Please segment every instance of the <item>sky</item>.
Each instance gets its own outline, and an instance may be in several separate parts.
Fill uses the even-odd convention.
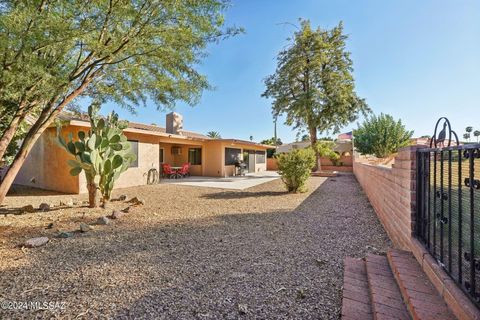
[[[226,26],[236,26],[245,28],[245,33],[208,47],[209,55],[198,68],[216,89],[204,92],[198,105],[193,107],[178,103],[174,110],[184,116],[184,129],[199,132],[218,131],[223,138],[253,139],[257,142],[273,136],[273,122],[271,112],[271,101],[260,96],[265,89],[263,80],[275,71],[277,53],[288,43],[286,39],[296,30],[289,23],[298,24],[298,18],[309,19],[313,27],[331,28],[343,20],[345,32],[348,36],[347,44],[353,63],[357,94],[365,99],[375,114],[386,113],[402,121],[408,130],[414,130],[414,136],[432,135],[436,120],[443,115],[449,118],[455,131],[461,135],[468,125],[480,130],[480,80],[480,1],[476,0],[315,0],[294,1],[280,0],[233,0],[225,14]],[[112,104],[104,108],[103,113],[115,109],[122,117],[137,122],[152,123],[165,127],[165,111],[160,111],[152,104],[138,110],[136,116]],[[277,128],[278,136],[284,142],[295,141],[298,132],[283,124],[283,119],[279,119]],[[356,128],[358,124],[354,122],[342,129],[342,133]],[[320,136],[334,136],[331,132]]]

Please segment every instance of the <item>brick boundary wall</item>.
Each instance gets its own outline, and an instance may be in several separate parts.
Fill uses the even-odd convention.
[[[416,145],[400,149],[395,159],[394,164],[390,167],[366,163],[355,157],[353,164],[353,172],[368,198],[384,228],[392,241],[395,247],[412,252],[422,268],[455,315],[460,319],[480,319],[480,311],[437,263],[424,247],[414,236],[415,224],[416,186],[416,150],[426,146]]]

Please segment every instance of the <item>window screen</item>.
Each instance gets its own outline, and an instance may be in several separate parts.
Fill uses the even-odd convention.
[[[139,156],[138,153],[138,141],[136,140],[128,140],[128,142],[130,142],[132,151],[135,155],[137,159],[130,164],[130,167],[138,167]]]
[[[263,151],[256,151],[256,163],[265,163],[265,152]]]
[[[241,156],[241,149],[229,148],[225,148],[225,165],[234,165],[240,160]]]
[[[188,162],[192,165],[201,165],[201,148],[189,148],[188,158]]]

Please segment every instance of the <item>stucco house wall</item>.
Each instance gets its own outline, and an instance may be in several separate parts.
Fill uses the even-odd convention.
[[[235,166],[225,166],[225,147],[238,148],[242,150],[259,150],[266,153],[267,146],[230,139],[221,140],[197,139],[191,139],[177,135],[161,134],[127,128],[124,132],[128,139],[138,141],[138,166],[130,168],[124,172],[116,183],[114,188],[123,188],[147,184],[148,170],[155,169],[161,173],[160,162],[160,148],[164,149],[164,163],[169,163],[174,166],[180,166],[188,161],[189,148],[201,148],[202,165],[191,165],[191,174],[216,177],[233,176],[235,172]],[[67,160],[75,158],[56,143],[56,128],[48,128],[36,143],[15,180],[16,184],[69,193],[87,193],[86,181],[84,173],[74,177],[69,174],[71,168],[67,165]],[[85,131],[89,130],[88,124],[77,122],[62,128],[62,135],[66,138],[70,132],[76,138],[80,130]],[[256,163],[255,172],[266,171],[266,163]],[[172,146],[181,148],[180,154],[172,154]]]

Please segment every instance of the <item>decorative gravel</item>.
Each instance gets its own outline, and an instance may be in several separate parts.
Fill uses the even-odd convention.
[[[344,256],[362,257],[368,252],[384,252],[390,243],[371,206],[352,175],[342,175],[335,178],[310,178],[310,192],[302,194],[286,194],[279,179],[242,191],[234,191],[173,185],[146,186],[117,190],[116,195],[124,194],[144,200],[144,204],[105,225],[95,225],[93,230],[84,233],[74,232],[67,238],[54,238],[58,233],[78,230],[80,223],[94,224],[99,217],[128,206],[127,202],[113,202],[109,210],[91,209],[77,205],[72,208],[58,207],[59,201],[86,200],[86,196],[48,195],[34,196],[22,191],[7,198],[6,205],[0,209],[0,301],[55,303],[47,310],[0,310],[0,319],[21,318],[44,318],[87,319],[100,318],[139,319],[337,319],[340,313]],[[15,213],[15,208],[30,204],[36,207],[43,202],[54,205],[50,211],[1,215],[1,211]],[[28,249],[17,247],[29,238],[48,236],[51,240],[41,247]]]

